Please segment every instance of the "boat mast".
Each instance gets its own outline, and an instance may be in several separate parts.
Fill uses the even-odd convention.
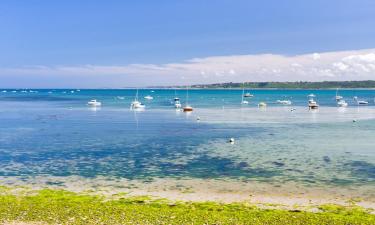
[[[188,95],[188,86],[186,86],[186,106],[188,106],[188,100],[189,96]]]
[[[244,81],[243,83],[242,94],[241,103],[243,103],[244,99]]]

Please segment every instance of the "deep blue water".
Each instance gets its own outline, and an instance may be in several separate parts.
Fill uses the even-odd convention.
[[[375,90],[340,90],[339,94],[343,96],[349,104],[348,109],[339,111],[334,101],[336,90],[252,90],[253,97],[248,106],[240,106],[242,90],[189,90],[189,102],[196,110],[190,115],[176,111],[171,103],[175,95],[175,90],[139,90],[139,97],[146,105],[146,110],[141,112],[129,110],[129,106],[135,95],[136,90],[34,90],[34,93],[8,90],[0,93],[0,176],[21,176],[45,175],[62,176],[77,175],[85,177],[94,177],[100,175],[134,179],[158,177],[184,177],[249,179],[280,182],[293,180],[304,183],[331,184],[371,184],[375,182]],[[321,107],[318,112],[307,111],[307,96],[313,92]],[[85,104],[91,99],[96,99],[102,102],[102,107],[96,109],[90,108]],[[369,106],[358,107],[353,100],[354,95],[370,102]],[[289,107],[281,106],[274,103],[280,99],[290,99],[294,105]],[[177,94],[184,104],[186,90],[177,90]],[[257,105],[261,100],[268,103],[267,109],[258,109]],[[150,93],[155,100],[147,101],[142,98]],[[236,141],[234,145],[227,143],[229,137],[234,137]],[[296,112],[291,112],[290,108],[297,108]],[[200,116],[200,123],[195,119]]]

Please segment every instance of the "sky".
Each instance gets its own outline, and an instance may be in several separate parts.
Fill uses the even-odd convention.
[[[1,0],[0,5],[0,88],[110,88],[200,84],[224,82],[261,81],[289,81],[360,80],[375,79],[375,0],[316,0],[312,1],[290,0],[265,0],[261,1],[243,0],[140,0],[134,1],[66,0],[62,1],[32,0]]]

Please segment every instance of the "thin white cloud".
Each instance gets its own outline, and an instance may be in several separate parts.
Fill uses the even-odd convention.
[[[83,87],[113,87],[136,86],[165,85],[203,83],[255,81],[302,81],[341,80],[358,80],[375,79],[375,49],[318,53],[290,56],[271,54],[243,55],[217,56],[191,59],[180,63],[156,64],[133,64],[121,66],[88,65],[76,66],[37,66],[17,68],[0,68],[0,77],[7,77],[6,82],[11,85],[14,76],[13,86],[18,86],[14,82],[20,82],[24,77],[32,86],[33,81],[50,86],[56,86],[66,84],[76,84]]]

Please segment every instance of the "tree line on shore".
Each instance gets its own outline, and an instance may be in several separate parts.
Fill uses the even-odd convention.
[[[191,85],[191,88],[239,88],[262,89],[323,89],[346,88],[375,88],[375,80],[366,80],[364,81],[332,81],[310,82],[306,81],[288,82],[247,82],[241,83],[231,82],[225,83],[205,84],[201,84]],[[167,88],[184,88],[184,86],[170,86]]]

